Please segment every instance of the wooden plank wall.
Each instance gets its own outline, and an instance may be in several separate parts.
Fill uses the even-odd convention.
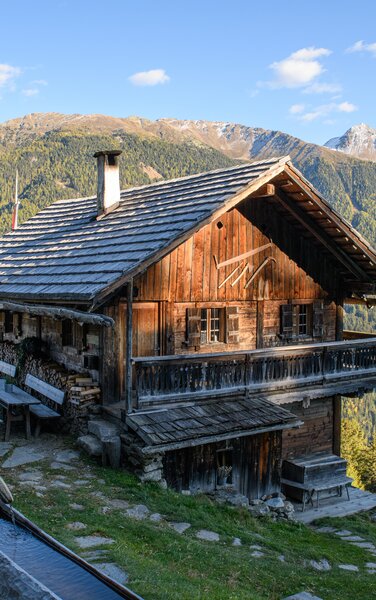
[[[325,296],[324,288],[333,295],[337,285],[335,267],[329,260],[324,259],[320,249],[298,233],[292,225],[277,215],[270,202],[254,199],[231,210],[216,221],[204,227],[167,256],[146,270],[146,272],[134,281],[138,292],[137,301],[160,300],[179,302],[193,302],[278,299],[319,299]],[[219,289],[218,287],[236,266],[245,264],[245,260],[217,270],[213,256],[220,262],[267,244],[270,240],[269,235],[273,241],[273,248],[265,250],[247,260],[256,269],[266,257],[271,256],[277,261],[274,267],[270,264],[255,279],[248,288],[244,290],[245,276],[232,288],[231,280]]]
[[[165,453],[164,462],[164,473],[168,485],[180,491],[185,490],[208,492],[216,489],[217,479],[217,468],[219,464],[223,464],[223,452],[228,453],[228,457],[225,462],[233,467],[231,477],[234,488],[252,500],[265,494],[280,490],[281,440],[281,432],[273,432],[265,434],[256,435],[230,440],[226,443],[208,444]]]
[[[333,397],[328,398],[312,400],[308,408],[303,408],[301,401],[283,405],[286,409],[297,415],[305,423],[300,428],[283,431],[282,452],[283,459],[291,458],[320,451],[333,452]]]

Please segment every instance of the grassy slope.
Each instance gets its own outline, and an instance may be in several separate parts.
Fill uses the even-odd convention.
[[[74,541],[75,536],[97,533],[115,538],[116,542],[109,550],[109,559],[121,566],[130,574],[129,586],[148,600],[244,600],[277,600],[302,590],[309,591],[327,600],[371,600],[375,576],[366,574],[364,564],[373,558],[363,550],[344,543],[336,537],[317,533],[312,529],[300,524],[278,524],[252,518],[245,510],[220,507],[204,497],[190,497],[179,495],[169,490],[164,491],[152,484],[141,484],[132,476],[124,472],[103,468],[82,459],[79,470],[69,472],[51,470],[47,461],[37,466],[44,472],[44,483],[63,475],[67,484],[90,473],[97,477],[83,486],[73,486],[72,491],[49,489],[41,499],[28,486],[16,484],[19,470],[7,471],[6,480],[15,485],[15,506],[49,533],[74,550],[80,552]],[[144,503],[153,511],[161,513],[167,520],[188,521],[193,527],[182,535],[177,534],[164,522],[157,524],[146,521],[135,521],[125,516],[121,510],[113,510],[104,514],[101,509],[107,501],[92,495],[92,491],[101,491],[108,498],[122,498],[133,504]],[[349,519],[335,521],[338,528],[347,527],[376,544],[376,523],[372,523],[367,515]],[[304,564],[305,560],[327,558],[334,568],[329,572],[319,573]],[[220,543],[203,542],[195,538],[195,532],[201,527],[218,532],[221,537]],[[260,544],[265,550],[265,558],[251,558],[249,544]],[[84,532],[71,532],[65,525],[78,520],[88,526]],[[339,570],[337,565],[342,563],[359,565],[361,573],[349,573]],[[73,502],[85,505],[85,511],[79,512],[68,507]],[[241,538],[243,547],[231,546],[233,537]],[[286,563],[277,559],[280,553],[286,557]],[[31,466],[25,466],[23,470],[30,470]]]

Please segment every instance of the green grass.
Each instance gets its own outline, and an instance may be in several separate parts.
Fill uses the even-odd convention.
[[[365,563],[376,559],[365,551],[342,541],[334,535],[316,533],[313,528],[293,523],[273,523],[266,519],[258,520],[250,516],[246,510],[220,506],[203,496],[183,496],[151,484],[142,484],[133,476],[125,472],[101,467],[83,458],[76,471],[56,471],[50,469],[48,460],[37,466],[43,471],[45,483],[63,474],[67,483],[83,478],[89,473],[96,477],[82,487],[72,485],[72,490],[50,489],[41,498],[28,486],[19,486],[16,469],[5,473],[6,480],[14,485],[15,507],[49,533],[79,554],[85,553],[75,543],[75,536],[98,534],[112,537],[117,543],[106,547],[110,559],[129,572],[129,586],[147,600],[205,599],[212,600],[278,600],[304,589],[326,600],[370,600],[376,597],[375,589],[376,575],[366,574]],[[114,509],[104,514],[101,509],[107,504],[104,500],[92,495],[92,491],[100,491],[107,497],[127,500],[131,504],[146,504],[151,511],[161,513],[165,520],[158,524],[147,521],[135,521],[124,515],[124,511]],[[376,544],[376,525],[367,513],[349,518],[322,521],[340,528],[346,528]],[[320,573],[305,565],[306,560],[327,558],[333,567],[330,572]],[[205,542],[196,539],[195,534],[201,527],[220,533],[220,543]],[[186,521],[193,525],[181,536],[169,527],[166,520]],[[249,544],[260,544],[265,551],[265,558],[251,558]],[[74,521],[82,521],[88,526],[84,531],[76,532],[67,529],[67,524]],[[342,563],[358,565],[360,573],[348,573],[337,568]],[[71,509],[69,503],[84,504],[85,510],[81,512]],[[231,544],[234,537],[241,538],[243,545],[235,548]],[[277,557],[282,554],[286,557],[284,564]],[[35,465],[26,465],[23,470],[31,470]]]

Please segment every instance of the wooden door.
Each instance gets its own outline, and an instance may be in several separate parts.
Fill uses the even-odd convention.
[[[155,356],[160,354],[159,331],[159,311],[157,302],[150,302],[146,303],[133,303],[133,351],[132,353],[134,357]]]

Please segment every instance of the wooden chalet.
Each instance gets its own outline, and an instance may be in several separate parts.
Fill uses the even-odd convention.
[[[223,473],[238,491],[252,498],[280,489],[281,461],[318,451],[340,454],[341,396],[359,395],[376,385],[376,336],[358,334],[348,339],[343,330],[344,302],[375,303],[376,251],[336,212],[291,163],[289,157],[271,159],[120,191],[117,152],[98,152],[98,197],[57,201],[0,241],[0,302],[2,339],[17,342],[28,336],[37,336],[47,343],[51,357],[75,371],[87,371],[100,381],[104,413],[111,419],[122,418],[124,455],[140,471],[157,456],[159,476],[176,489],[215,490]]]

